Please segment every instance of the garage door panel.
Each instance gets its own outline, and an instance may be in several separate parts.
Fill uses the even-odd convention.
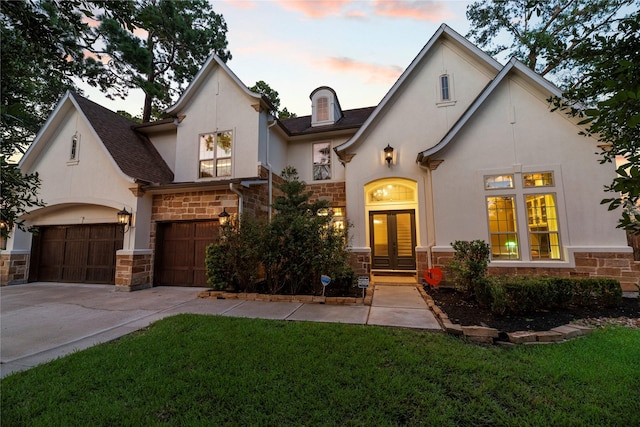
[[[123,248],[123,235],[120,231],[120,227],[114,224],[80,225],[53,226],[41,227],[32,247],[32,259],[34,263],[30,269],[29,280],[114,284],[115,278],[116,251]]]
[[[158,223],[157,227],[156,240],[156,259],[161,261],[155,263],[154,280],[155,284],[162,285],[191,286],[207,286],[206,268],[205,267],[206,247],[212,243],[218,235],[218,221],[194,221],[188,222]]]

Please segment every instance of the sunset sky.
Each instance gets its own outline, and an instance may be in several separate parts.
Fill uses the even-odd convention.
[[[356,0],[213,0],[214,11],[223,15],[228,25],[227,39],[233,58],[226,64],[249,87],[259,80],[263,80],[279,93],[282,107],[301,116],[310,114],[310,93],[319,86],[330,86],[335,90],[343,109],[373,106],[377,104],[441,24],[445,23],[464,36],[469,29],[465,14],[468,1]],[[126,101],[109,101],[96,90],[83,88],[89,98],[113,110],[123,109],[134,115],[140,115],[142,110],[142,94],[133,92]]]

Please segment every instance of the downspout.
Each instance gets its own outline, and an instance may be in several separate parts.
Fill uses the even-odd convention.
[[[268,201],[267,205],[268,209],[268,223],[271,223],[272,219],[272,203],[273,181],[273,177],[272,166],[269,159],[270,147],[270,135],[271,129],[277,122],[276,117],[272,115],[273,121],[269,124],[267,128],[266,145],[266,164],[269,170],[268,181]]]
[[[239,220],[242,216],[243,212],[243,194],[235,187],[235,183],[231,182],[229,186],[230,190],[238,196],[238,218]]]
[[[420,168],[426,171],[427,175],[427,179],[429,187],[429,193],[433,196],[432,182],[431,175],[431,171],[428,165],[424,165],[422,162],[422,158],[420,155],[419,158],[416,162]],[[431,245],[428,248],[427,265],[428,269],[433,268],[432,255],[432,251],[433,245],[430,244],[433,242],[427,242],[428,245]],[[431,215],[431,218],[434,218],[433,205],[431,202],[431,212],[428,214]],[[427,233],[429,231],[427,227]],[[418,272],[419,277],[420,272]],[[425,208],[426,211],[426,205]]]

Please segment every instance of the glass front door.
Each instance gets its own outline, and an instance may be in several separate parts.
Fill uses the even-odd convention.
[[[415,230],[415,210],[405,210],[401,211],[370,211],[370,242],[372,253],[372,268],[388,270],[415,270],[416,263],[415,258],[416,235]]]

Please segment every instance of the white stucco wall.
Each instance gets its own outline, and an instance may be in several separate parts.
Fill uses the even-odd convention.
[[[177,139],[177,134],[175,130],[170,130],[172,131],[157,132],[147,135],[149,139],[169,167],[175,174]]]
[[[349,138],[346,136],[324,136],[320,134],[313,139],[299,140],[293,141],[288,144],[288,149],[286,154],[287,164],[296,168],[301,179],[308,184],[316,184],[336,182],[343,182],[345,178],[345,169],[340,162],[333,148],[345,142]],[[313,143],[331,143],[331,179],[314,181],[313,176]]]
[[[101,223],[117,223],[116,213],[124,207],[136,216],[139,202],[129,189],[135,186],[131,179],[122,174],[95,135],[90,127],[69,101],[59,111],[58,115],[38,141],[37,145],[23,162],[22,169],[25,173],[38,172],[41,180],[41,185],[38,195],[45,203],[47,207],[35,209],[25,216],[27,225],[55,225]],[[29,250],[31,237],[17,230],[8,248],[15,250]],[[69,162],[72,136],[77,133],[79,137],[77,152],[77,162]],[[130,243],[132,249],[136,244],[136,239],[132,228]],[[141,238],[138,244],[144,244]],[[125,238],[125,249],[128,242]],[[146,244],[148,248],[148,232]]]
[[[478,59],[448,40],[440,40],[416,67],[413,73],[397,91],[373,126],[369,127],[359,143],[353,150],[356,154],[346,168],[347,210],[350,221],[354,224],[352,245],[356,248],[368,246],[368,220],[364,202],[364,186],[374,180],[397,177],[413,180],[417,183],[418,199],[416,209],[417,246],[430,246],[435,241],[430,188],[429,173],[416,164],[416,157],[418,153],[436,144],[458,119],[497,72]],[[453,101],[444,105],[439,102],[439,76],[446,72],[452,77]],[[394,162],[391,168],[387,167],[383,151],[388,143],[394,148]]]
[[[615,228],[618,213],[608,211],[599,201],[606,195],[601,189],[615,177],[613,165],[599,165],[595,140],[578,135],[580,129],[561,112],[551,113],[546,100],[548,96],[513,72],[495,91],[447,148],[435,157],[445,160],[433,173],[433,187],[435,204],[436,236],[438,246],[447,247],[452,241],[479,239],[487,241],[489,237],[485,197],[492,195],[484,191],[483,175],[515,172],[516,187],[522,187],[520,172],[534,172],[553,171],[556,183],[554,187],[540,188],[540,193],[556,193],[561,241],[566,251],[584,248],[606,249],[610,247],[618,249],[627,245],[624,232]],[[526,223],[522,201],[518,214],[522,238],[526,238]],[[518,192],[501,190],[500,194]],[[565,256],[564,262],[571,262],[570,257]]]
[[[214,67],[208,75],[202,76],[203,82],[183,110],[175,114],[187,116],[178,127],[175,166],[175,182],[198,181],[199,161],[199,135],[206,133],[233,131],[232,171],[232,177],[252,177],[256,175],[258,162],[259,114],[252,106],[260,101],[251,98],[234,82],[232,78],[218,67]],[[224,179],[231,178],[227,176],[218,178],[207,178],[207,180]]]

